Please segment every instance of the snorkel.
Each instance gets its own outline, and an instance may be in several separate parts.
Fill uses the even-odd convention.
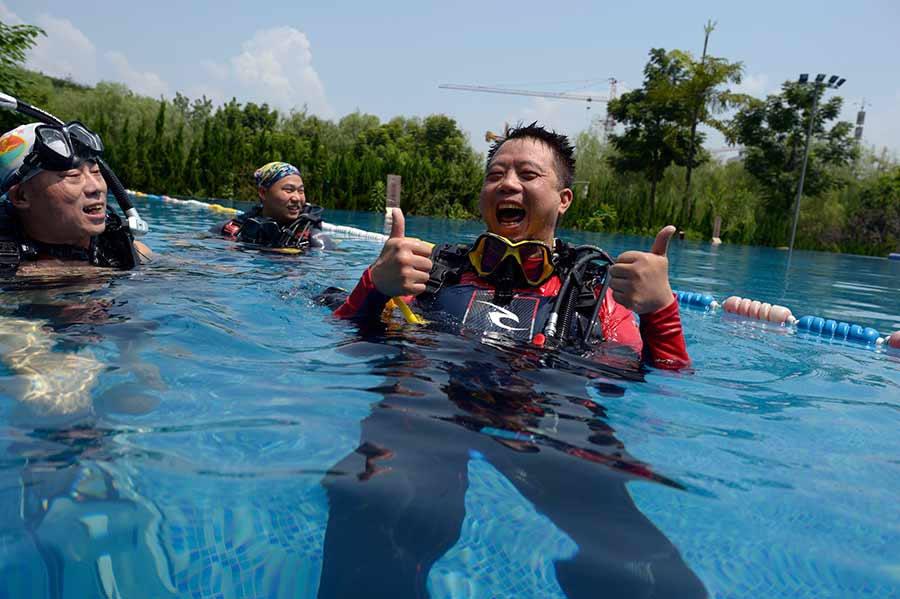
[[[125,214],[128,227],[134,235],[139,236],[146,234],[149,230],[147,223],[141,218],[138,212],[131,203],[124,186],[105,161],[99,155],[96,159],[102,175],[109,189],[116,199],[119,206]],[[16,111],[29,117],[36,119],[45,124],[62,127],[66,124],[56,117],[38,108],[23,102],[7,94],[0,92],[0,107]]]

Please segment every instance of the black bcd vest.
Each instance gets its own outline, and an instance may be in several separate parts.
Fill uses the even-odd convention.
[[[516,286],[520,290],[502,297],[495,290],[478,286],[460,285],[462,274],[473,270],[468,255],[471,247],[463,244],[443,244],[435,247],[432,253],[433,266],[425,292],[416,299],[428,312],[450,314],[467,328],[495,331],[500,334],[529,341],[543,329],[557,301],[557,297],[548,297],[528,292],[527,286]],[[569,327],[560,336],[564,345],[576,339],[582,339],[598,300],[595,296],[595,289],[603,283],[609,263],[589,262],[581,272],[576,273],[562,310],[570,309]],[[563,282],[570,276],[577,261],[592,250],[577,247],[558,240],[553,257],[556,273]],[[596,323],[591,335],[595,339],[603,339]]]
[[[8,201],[2,201],[0,205],[0,272],[5,274],[14,273],[22,262],[36,260],[42,256],[49,256],[67,260],[81,260],[95,266],[127,270],[134,268],[139,262],[133,243],[133,235],[127,225],[113,210],[107,209],[105,231],[99,235],[92,237],[90,247],[84,248],[61,244],[50,244],[31,239],[27,235],[14,209]]]
[[[240,241],[273,248],[296,248],[303,249],[310,246],[313,229],[321,229],[323,208],[319,206],[307,203],[301,215],[293,222],[284,226],[279,225],[273,218],[261,216],[262,207],[256,206],[248,212],[229,221],[223,226],[223,233]]]

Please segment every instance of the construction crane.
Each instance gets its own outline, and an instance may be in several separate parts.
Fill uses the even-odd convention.
[[[439,88],[444,89],[513,95],[517,95],[558,99],[580,101],[591,103],[598,102],[606,103],[616,98],[618,80],[609,77],[610,92],[607,96],[591,94],[563,92],[541,91],[474,85],[452,84],[439,84]],[[606,139],[613,131],[616,123],[607,110],[607,114],[603,121],[603,129]]]

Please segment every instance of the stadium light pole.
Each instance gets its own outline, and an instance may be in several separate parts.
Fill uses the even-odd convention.
[[[807,166],[810,143],[816,114],[818,106],[819,91],[826,88],[837,89],[843,85],[846,79],[835,75],[830,76],[827,82],[825,81],[826,75],[821,73],[816,76],[815,81],[809,81],[808,73],[802,73],[798,79],[798,84],[802,86],[810,86],[814,87],[813,102],[805,144],[804,154],[800,177],[797,190],[794,215],[789,246],[789,252],[793,251],[796,232],[799,217],[801,200]]]

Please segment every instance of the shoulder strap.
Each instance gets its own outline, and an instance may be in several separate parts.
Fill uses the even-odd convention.
[[[98,266],[115,268],[123,270],[128,270],[135,267],[139,262],[134,245],[134,238],[132,232],[123,222],[120,216],[112,210],[107,210],[106,227],[103,233],[93,238],[91,250],[91,263]]]
[[[431,257],[433,265],[426,287],[425,294],[436,294],[442,287],[457,284],[463,274],[469,267],[468,254],[470,247],[464,244],[441,244],[434,247]]]
[[[314,227],[321,228],[322,220],[322,216],[324,212],[324,208],[314,204],[306,203],[300,218],[304,218],[310,221]]]

